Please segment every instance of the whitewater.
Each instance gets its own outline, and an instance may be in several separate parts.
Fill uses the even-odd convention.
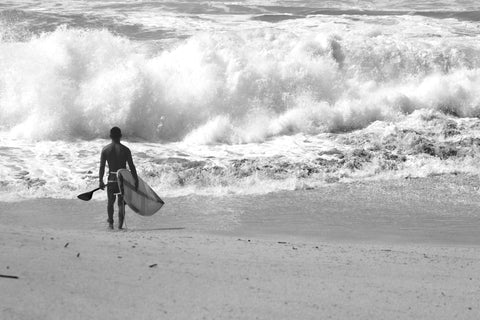
[[[480,5],[473,1],[424,2],[420,5],[407,1],[102,1],[22,1],[0,3],[0,201],[49,197],[68,199],[97,185],[100,149],[108,142],[108,131],[113,126],[120,126],[141,176],[163,196],[250,194],[260,194],[283,190],[302,190],[355,181],[414,178],[448,174],[479,175],[480,155]]]

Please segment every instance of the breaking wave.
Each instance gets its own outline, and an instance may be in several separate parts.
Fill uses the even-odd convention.
[[[46,33],[21,41],[4,39],[0,45],[0,129],[11,137],[39,140],[62,140],[103,138],[113,124],[122,127],[126,136],[152,141],[184,141],[195,144],[203,144],[260,142],[271,137],[301,133],[310,134],[344,132],[364,128],[377,120],[396,121],[418,109],[436,110],[458,117],[478,117],[480,113],[479,91],[480,87],[480,44],[470,43],[398,39],[377,34],[367,34],[362,38],[320,33],[301,34],[270,29],[198,34],[168,49],[158,50],[103,30],[81,30],[62,27],[51,33]]]
[[[396,123],[377,121],[363,129],[341,134],[322,134],[315,136],[300,134],[273,138],[263,143],[209,146],[188,144],[184,142],[163,144],[144,142],[129,142],[139,175],[163,196],[176,196],[192,194],[214,195],[245,194],[259,194],[282,190],[312,189],[329,184],[370,180],[426,177],[434,175],[455,174],[473,175],[473,181],[477,181],[480,173],[479,157],[480,123],[479,119],[452,117],[438,111],[418,110]],[[98,185],[99,152],[108,140],[97,139],[93,141],[43,141],[35,142],[10,140],[0,144],[0,201],[6,201],[42,197],[71,198]]]

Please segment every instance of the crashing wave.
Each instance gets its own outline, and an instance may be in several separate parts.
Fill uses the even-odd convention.
[[[21,41],[0,41],[0,127],[12,137],[40,140],[92,139],[104,137],[112,125],[120,125],[127,136],[153,141],[183,141],[195,144],[239,143],[258,142],[281,135],[347,132],[366,127],[375,121],[400,121],[402,117],[420,109],[437,110],[458,117],[478,117],[480,113],[478,93],[480,86],[479,58],[480,46],[474,42],[460,46],[456,43],[428,43],[421,40],[399,40],[373,34],[360,39],[330,34],[297,34],[273,29],[253,30],[196,35],[167,50],[153,52],[142,45],[104,30],[83,30],[62,28]]]

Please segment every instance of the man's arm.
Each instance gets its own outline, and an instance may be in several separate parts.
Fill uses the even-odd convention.
[[[131,152],[129,149],[127,161],[128,165],[133,177],[134,177],[135,181],[135,188],[138,189],[139,179],[138,181],[138,176],[137,174],[135,165],[134,165],[131,153]]]
[[[104,153],[102,149],[100,162],[99,177],[99,187],[103,190],[105,187],[104,181],[103,181],[105,169],[106,158]]]

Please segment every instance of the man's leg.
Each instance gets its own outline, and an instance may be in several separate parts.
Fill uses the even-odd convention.
[[[113,225],[114,221],[113,219],[114,211],[114,205],[116,197],[114,193],[111,190],[107,189],[108,201],[107,208],[108,218],[109,228],[112,229],[113,229]]]
[[[123,196],[119,194],[118,197],[118,205],[119,223],[118,228],[121,229],[123,228],[124,219],[125,215],[125,203],[123,199]]]

